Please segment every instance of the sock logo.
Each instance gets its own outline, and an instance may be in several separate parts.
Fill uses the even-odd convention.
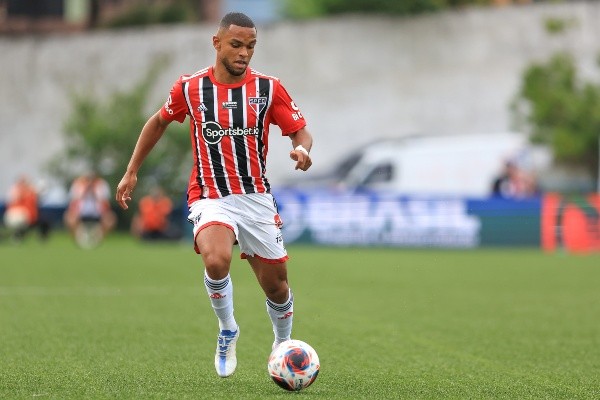
[[[278,317],[279,320],[284,320],[289,318],[292,317],[293,313],[293,312],[289,311],[291,312],[288,312],[281,317]]]
[[[226,295],[223,295],[217,292],[209,295],[210,298],[213,299],[222,299],[226,297]]]

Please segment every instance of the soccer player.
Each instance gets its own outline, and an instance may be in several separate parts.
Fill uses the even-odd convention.
[[[293,296],[288,284],[286,263],[288,256],[282,240],[281,231],[282,222],[265,175],[269,128],[270,124],[279,125],[283,135],[291,139],[293,149],[289,154],[297,169],[305,171],[313,164],[309,155],[312,144],[312,137],[301,112],[277,78],[259,73],[249,67],[257,41],[257,30],[252,20],[242,13],[229,13],[223,17],[212,40],[216,53],[215,64],[190,75],[183,75],[174,84],[165,105],[147,121],[141,132],[126,171],[117,188],[116,201],[126,210],[137,181],[137,171],[170,122],[175,120],[181,123],[189,116],[194,163],[188,185],[189,220],[194,224],[194,243],[196,252],[201,254],[205,269],[204,278],[206,289],[219,323],[215,365],[218,376],[227,377],[234,373],[237,363],[235,346],[241,331],[234,317],[233,288],[229,272],[233,245],[238,242],[242,257],[249,262],[266,297],[266,307],[273,326],[274,338],[273,347],[291,337],[293,310]]]

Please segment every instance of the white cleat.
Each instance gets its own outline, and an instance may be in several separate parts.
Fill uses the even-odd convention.
[[[220,377],[228,377],[234,373],[237,365],[236,350],[236,343],[239,337],[239,325],[236,331],[224,330],[219,332],[215,358],[215,366],[217,373]]]

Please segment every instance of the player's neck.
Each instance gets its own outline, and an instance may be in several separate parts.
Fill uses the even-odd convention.
[[[217,65],[213,67],[213,75],[215,79],[218,83],[225,84],[234,84],[243,82],[246,78],[248,69],[242,75],[236,76],[229,73],[226,68]]]

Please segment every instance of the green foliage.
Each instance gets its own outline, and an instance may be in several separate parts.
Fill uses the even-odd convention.
[[[513,113],[518,125],[531,131],[533,142],[551,144],[556,160],[560,163],[586,168],[594,178],[598,173],[598,149],[600,130],[600,85],[589,82],[582,82],[578,77],[573,57],[565,53],[557,53],[546,64],[533,64],[525,71],[521,88],[513,107]]]
[[[567,29],[572,27],[576,25],[577,21],[574,19],[556,18],[550,17],[545,20],[544,26],[547,32],[551,34],[560,34],[564,33]]]
[[[197,20],[198,16],[194,9],[191,1],[184,0],[180,0],[161,5],[150,5],[143,3],[137,3],[124,13],[120,14],[105,24],[110,28],[118,28],[156,24],[168,24],[185,22]]]
[[[89,168],[99,171],[114,190],[126,168],[140,132],[148,117],[146,109],[147,99],[155,79],[166,63],[162,60],[157,60],[150,68],[147,74],[129,90],[114,93],[104,101],[89,93],[74,94],[72,98],[73,109],[65,124],[65,134],[68,142],[65,151],[52,161],[51,170],[54,175],[68,182],[74,178],[84,168]],[[139,181],[137,193],[145,193],[151,185],[160,184],[169,194],[181,196],[184,189],[189,167],[189,135],[185,124],[171,124],[145,161],[138,175]]]
[[[287,0],[285,8],[285,14],[292,18],[303,19],[335,14],[352,13],[384,14],[387,15],[407,15],[438,11],[450,8],[472,5],[488,5],[492,2],[489,0],[408,0],[404,1],[384,0],[305,0],[301,1],[293,0]]]

